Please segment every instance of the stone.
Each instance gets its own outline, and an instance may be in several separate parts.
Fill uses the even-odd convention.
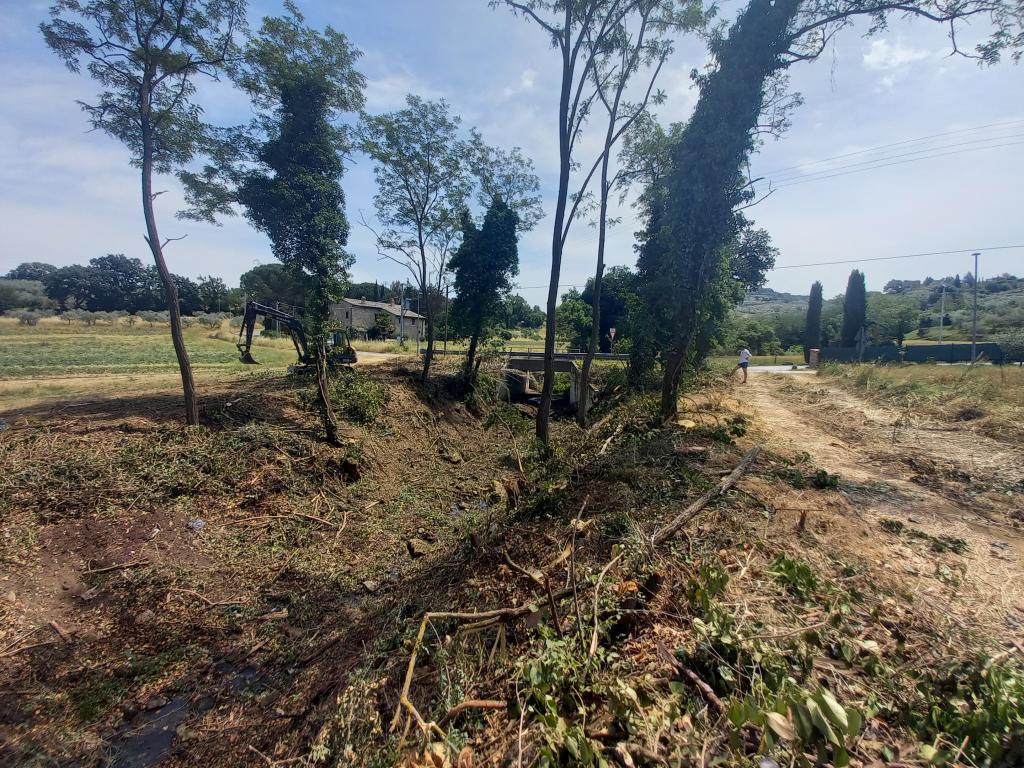
[[[16,604],[17,600],[16,592],[13,590],[7,591],[6,598],[7,602],[12,605]]]
[[[429,553],[430,549],[429,543],[423,539],[418,537],[414,537],[406,541],[406,545],[410,558],[416,559]]]
[[[158,710],[167,705],[168,699],[162,696],[153,696],[146,700],[142,707],[146,711],[153,711]]]
[[[367,592],[371,593],[375,593],[380,587],[380,582],[373,580],[366,580],[362,582],[362,585]]]
[[[493,503],[500,503],[506,501],[508,496],[507,491],[504,485],[501,481],[497,479],[493,481],[490,496]]]
[[[148,608],[136,614],[134,620],[135,624],[140,625],[151,623],[155,620],[156,617],[154,612]]]

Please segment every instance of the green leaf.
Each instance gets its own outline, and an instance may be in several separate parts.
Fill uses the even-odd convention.
[[[839,745],[840,742],[825,716],[823,714],[817,702],[810,698],[808,698],[805,703],[812,722],[817,730],[823,735],[828,742],[834,745]]]
[[[827,689],[823,688],[818,691],[815,698],[821,708],[823,714],[845,734],[850,729],[846,712]]]
[[[930,763],[935,763],[939,755],[939,751],[934,746],[927,744],[922,744],[919,749],[919,753],[920,757]]]
[[[803,741],[809,742],[814,732],[814,728],[808,711],[802,704],[796,703],[791,708],[791,712],[798,731]]]
[[[847,732],[848,737],[855,741],[859,735],[863,722],[863,718],[859,710],[852,708],[847,708],[846,713],[849,726]]]

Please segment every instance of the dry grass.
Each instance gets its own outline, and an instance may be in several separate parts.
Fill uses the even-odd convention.
[[[590,434],[557,422],[552,456],[544,456],[531,439],[528,415],[516,407],[475,403],[483,419],[469,411],[444,379],[423,389],[400,363],[376,367],[366,375],[389,389],[390,405],[378,422],[348,428],[349,448],[333,449],[313,439],[314,416],[299,409],[296,385],[223,392],[204,403],[205,429],[186,432],[170,424],[159,408],[124,407],[118,413],[70,410],[60,430],[37,423],[0,435],[4,535],[20,544],[4,549],[17,598],[4,606],[5,646],[44,619],[31,606],[54,612],[74,641],[18,653],[2,687],[23,692],[0,707],[6,758],[85,762],[110,747],[124,748],[151,717],[130,707],[156,696],[187,701],[185,728],[167,734],[168,765],[248,765],[257,752],[282,765],[438,765],[427,753],[484,764],[594,765],[613,762],[749,765],[763,752],[783,764],[821,745],[769,739],[764,716],[826,689],[865,717],[864,727],[843,740],[862,764],[881,758],[883,746],[914,765],[919,739],[947,750],[954,737],[937,733],[926,718],[952,671],[968,680],[980,669],[980,654],[999,648],[990,614],[978,614],[974,594],[937,574],[959,573],[960,555],[921,548],[912,561],[936,565],[913,576],[887,565],[908,561],[908,546],[860,519],[846,490],[797,489],[781,477],[817,468],[780,448],[758,460],[749,477],[662,548],[651,547],[651,533],[720,479],[761,432],[735,393],[718,383],[684,401],[688,427],[652,425],[649,401],[629,401],[607,412]],[[432,623],[426,630],[407,702],[433,729],[404,718],[389,732],[417,627],[425,611],[477,611],[523,606],[517,619],[460,630],[451,620]],[[83,577],[84,559],[101,566],[145,560],[146,565]],[[497,708],[452,711],[468,700],[507,702]],[[428,551],[412,560],[405,542],[420,538]],[[74,575],[68,598],[59,583]],[[684,669],[709,687],[697,689]]]
[[[1017,441],[1024,438],[1024,368],[1017,366],[953,366],[931,365],[883,366],[860,364],[823,366],[818,374],[873,400],[916,414],[922,414],[942,421],[968,423],[986,436],[1007,441]]]

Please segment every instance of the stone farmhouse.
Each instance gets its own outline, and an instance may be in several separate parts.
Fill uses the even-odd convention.
[[[350,298],[344,298],[332,305],[331,310],[333,320],[348,330],[352,338],[366,339],[369,332],[374,328],[377,316],[382,313],[389,315],[394,329],[391,339],[404,335],[409,342],[418,343],[426,334],[424,316],[408,309],[403,312],[400,304],[381,302]]]

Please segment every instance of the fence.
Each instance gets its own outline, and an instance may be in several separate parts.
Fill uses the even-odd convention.
[[[820,360],[824,362],[856,362],[860,361],[877,363],[900,362],[913,362],[918,363],[929,362],[958,363],[971,362],[971,344],[930,344],[910,345],[900,348],[894,345],[874,346],[866,346],[862,356],[857,348],[827,347],[821,350]],[[1005,355],[998,344],[989,342],[977,343],[977,354],[995,363],[1005,363]]]

